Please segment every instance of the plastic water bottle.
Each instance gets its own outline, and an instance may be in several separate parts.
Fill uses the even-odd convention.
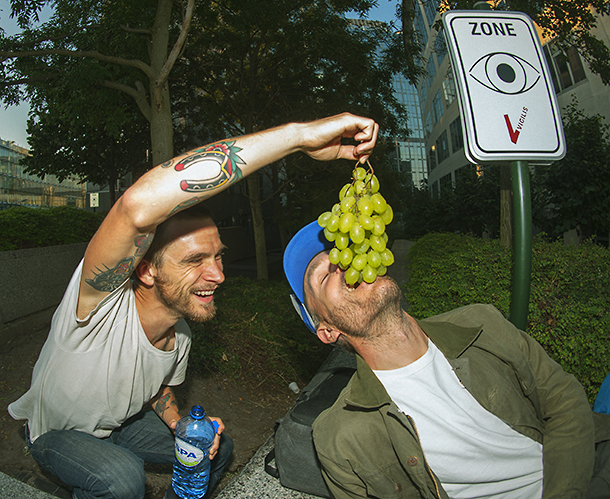
[[[176,425],[175,434],[175,458],[173,467],[172,486],[176,494],[183,499],[201,499],[205,494],[208,487],[210,468],[209,449],[212,444],[218,428],[218,423],[209,419],[200,405],[194,405],[191,410],[189,415],[182,417]]]

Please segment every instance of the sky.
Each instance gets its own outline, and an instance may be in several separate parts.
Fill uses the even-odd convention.
[[[28,149],[26,128],[29,109],[29,104],[26,102],[16,106],[10,106],[6,108],[0,102],[0,139],[8,141],[12,141],[17,145]],[[389,22],[395,19],[395,11],[398,0],[378,0],[378,6],[370,11],[367,19],[371,20]],[[0,0],[0,28],[4,29],[7,35],[14,35],[18,30],[15,20],[10,19],[10,4],[9,0]],[[348,18],[356,18],[357,14],[352,16],[348,15]]]

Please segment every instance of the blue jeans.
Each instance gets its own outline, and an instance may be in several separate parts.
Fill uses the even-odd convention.
[[[77,430],[52,430],[38,437],[34,442],[29,444],[31,455],[41,467],[55,475],[72,488],[74,496],[79,499],[101,498],[108,499],[143,499],[145,492],[145,483],[144,462],[157,463],[174,463],[174,434],[153,411],[143,411],[131,418],[105,438],[97,438]],[[222,433],[219,451],[211,463],[211,468],[208,493],[212,491],[233,450],[233,441]]]

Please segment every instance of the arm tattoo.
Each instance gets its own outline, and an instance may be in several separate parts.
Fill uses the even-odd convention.
[[[135,238],[134,243],[136,247],[135,255],[136,257],[143,256],[146,252],[152,242],[152,234],[145,234],[147,235],[142,235]]]
[[[206,196],[201,196],[197,197],[194,197],[181,203],[174,208],[170,213],[169,215],[170,217],[176,213],[193,205],[198,203],[206,198]]]
[[[111,292],[118,288],[131,274],[134,269],[135,257],[128,257],[119,261],[115,267],[111,268],[108,267],[104,270],[97,268],[97,272],[93,271],[95,277],[92,279],[85,279],[86,283],[98,291],[107,292]]]
[[[163,417],[167,409],[171,406],[177,406],[176,402],[171,391],[161,396],[155,403],[153,407],[154,411],[163,419]]]
[[[182,171],[194,165],[202,163],[216,163],[217,172],[213,177],[205,179],[193,180],[182,180],[179,187],[186,192],[199,192],[217,188],[228,182],[233,182],[242,179],[242,173],[238,165],[245,164],[241,158],[236,154],[243,149],[234,145],[234,141],[230,142],[221,142],[193,151],[193,153],[174,165],[175,171]]]

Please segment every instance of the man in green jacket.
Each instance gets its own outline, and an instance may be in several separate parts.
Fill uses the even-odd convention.
[[[345,284],[344,272],[328,260],[328,244],[315,221],[297,233],[283,255],[285,271],[294,293],[293,302],[306,325],[325,343],[337,343],[357,353],[357,371],[334,405],[317,418],[313,427],[314,442],[326,483],[335,498],[468,498],[483,497],[508,499],[610,497],[608,460],[610,445],[595,443],[610,438],[610,416],[593,413],[580,383],[553,361],[536,341],[505,319],[500,312],[490,305],[471,305],[425,320],[416,320],[400,308],[401,292],[395,281],[385,276],[353,288]]]

